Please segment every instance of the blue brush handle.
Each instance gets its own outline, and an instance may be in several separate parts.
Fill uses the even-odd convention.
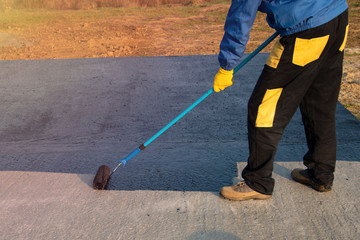
[[[120,162],[124,165],[131,159],[139,153],[141,152],[140,148],[138,148],[136,149],[125,158],[120,160]]]
[[[183,112],[174,119],[163,128],[147,141],[144,144],[145,148],[146,147],[153,141],[168,129],[179,120],[189,112],[196,106],[211,94],[215,90],[211,89],[208,91],[201,97],[190,106]]]
[[[205,99],[211,94],[214,92],[213,88],[209,90],[184,111],[164,127],[147,141],[142,145],[138,148],[136,149],[125,158],[120,160],[119,162],[124,165],[131,159],[135,156],[140,152],[152,142],[167,130],[179,120]],[[280,34],[276,32],[272,35],[263,43],[255,50],[249,55],[238,65],[234,68],[234,74],[238,71],[245,65],[264,48],[274,39]]]
[[[167,130],[173,125],[190,111],[207,97],[213,92],[213,89],[211,89],[207,92],[189,107],[183,112],[174,119],[163,128],[147,141],[142,145],[138,148],[136,149],[125,158],[120,160],[120,162],[124,165],[125,165],[127,161],[128,161],[138,154],[140,151],[146,147],[153,141],[157,138],[163,133]]]
[[[238,71],[245,65],[256,55],[262,50],[271,42],[280,34],[277,32],[276,32],[273,34],[266,40],[255,50],[250,54],[240,63],[234,68],[234,74]]]

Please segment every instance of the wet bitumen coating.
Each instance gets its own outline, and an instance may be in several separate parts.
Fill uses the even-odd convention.
[[[234,85],[219,93],[213,93],[194,109],[135,157],[113,174],[107,191],[93,190],[92,183],[97,170],[102,164],[114,168],[119,161],[146,141],[211,88],[214,76],[218,69],[217,56],[132,57],[122,58],[0,61],[0,191],[0,239],[357,239],[360,233],[360,193],[358,189],[360,182],[360,122],[339,104],[336,112],[338,145],[337,163],[333,190],[328,193],[321,193],[293,181],[290,175],[292,168],[302,167],[302,157],[307,150],[301,117],[298,111],[283,134],[275,160],[273,176],[276,182],[273,198],[266,200],[252,200],[243,202],[229,201],[219,196],[218,192],[222,186],[230,185],[241,179],[241,172],[246,163],[248,154],[246,121],[247,117],[247,102],[268,55],[264,53],[258,55],[234,76]]]

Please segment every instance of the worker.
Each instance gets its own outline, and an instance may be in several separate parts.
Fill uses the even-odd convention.
[[[213,90],[218,92],[233,84],[233,69],[238,63],[244,52],[254,20],[258,11],[266,13],[268,25],[280,33],[280,38],[275,43],[249,100],[248,105],[248,131],[249,155],[247,164],[241,173],[244,180],[233,186],[225,186],[219,191],[223,197],[233,200],[264,199],[272,198],[275,183],[272,175],[274,159],[278,144],[285,128],[298,108],[300,109],[304,126],[308,149],[307,153],[303,156],[304,169],[294,169],[291,173],[292,178],[297,182],[308,185],[320,192],[329,192],[333,186],[336,157],[336,143],[335,112],[341,81],[344,50],[348,28],[348,6],[346,0],[232,0],[224,28],[225,32],[220,45],[220,52],[218,57],[220,68],[214,79]]]

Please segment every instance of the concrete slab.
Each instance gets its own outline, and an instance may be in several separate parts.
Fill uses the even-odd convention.
[[[246,114],[247,101],[268,54],[260,54],[235,76],[235,85],[218,94],[213,94],[116,173],[110,181],[110,191],[95,191],[90,186],[98,167],[103,164],[114,167],[118,161],[147,140],[211,87],[212,79],[218,68],[216,56],[200,56],[88,59],[9,61],[0,61],[0,88],[4,91],[0,96],[0,218],[0,239],[357,239],[360,231],[359,190],[360,122],[339,104],[337,112],[338,159],[333,192],[327,193],[318,193],[291,180],[290,172],[293,168],[301,166],[301,159],[306,150],[305,139],[299,113],[295,115],[285,132],[280,144],[274,168],[276,184],[273,199],[263,201],[231,202],[219,197],[218,192],[221,187],[237,181],[247,159]]]

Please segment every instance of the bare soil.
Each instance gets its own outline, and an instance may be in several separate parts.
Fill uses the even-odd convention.
[[[222,36],[224,23],[229,4],[208,4],[197,8],[193,7],[193,11],[177,14],[166,8],[149,8],[132,12],[110,10],[105,14],[103,10],[56,11],[51,13],[56,17],[35,22],[30,24],[13,22],[0,23],[0,60],[31,59],[93,58],[135,56],[199,55],[206,54],[217,54]],[[343,80],[340,95],[338,100],[360,120],[360,52],[358,23],[354,25],[349,34],[350,43],[345,53]],[[259,14],[255,22],[247,48],[247,52],[252,51],[268,37],[274,31],[267,27],[264,15]],[[263,50],[269,52],[272,45]],[[36,12],[25,13],[36,16]],[[184,11],[182,6],[177,12]]]

